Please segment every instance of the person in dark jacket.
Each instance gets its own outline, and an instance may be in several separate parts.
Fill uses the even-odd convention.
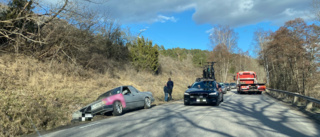
[[[167,84],[168,89],[168,93],[170,97],[169,96],[169,100],[172,100],[172,92],[174,85],[173,81],[171,81],[171,78],[169,78]]]
[[[203,72],[203,78],[206,78],[207,74],[206,73],[206,69],[204,67]]]
[[[166,84],[164,87],[164,91],[165,97],[164,99],[167,103],[168,101],[168,88]]]

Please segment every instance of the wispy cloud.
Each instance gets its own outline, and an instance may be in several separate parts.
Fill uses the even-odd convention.
[[[175,22],[177,22],[178,18],[177,20],[176,18],[172,16],[170,17],[162,15],[158,15],[156,19],[155,18],[155,22],[159,22],[164,23],[168,21]]]
[[[205,33],[207,33],[211,34],[214,30],[214,28],[212,28],[210,29],[205,31]]]
[[[141,33],[149,29],[149,27],[145,27],[145,28],[139,30],[140,32]]]

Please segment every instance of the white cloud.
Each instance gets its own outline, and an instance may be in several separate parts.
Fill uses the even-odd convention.
[[[141,29],[138,31],[143,32],[147,30],[148,29]]]
[[[212,28],[210,29],[205,31],[205,33],[207,33],[211,34],[214,30],[214,28]]]
[[[242,11],[250,11],[253,7],[254,5],[253,0],[243,0],[242,3],[239,4],[239,10]]]
[[[298,17],[307,16],[305,15],[309,13],[306,11],[310,8],[310,4],[304,0],[280,0],[282,1],[276,0],[236,0],[238,1],[230,0],[222,0],[224,1],[216,0],[213,0],[205,2],[198,2],[197,6],[196,11],[193,15],[194,21],[199,24],[207,23],[214,24],[220,24],[229,25],[234,27],[247,25],[254,24],[265,21],[269,21],[277,25],[283,25],[284,22]],[[291,9],[292,12],[289,11],[290,14],[282,14],[287,9]]]
[[[172,16],[170,17],[162,15],[158,15],[158,16],[155,20],[155,22],[159,22],[164,23],[168,21],[177,22],[177,19],[176,18]]]
[[[141,32],[139,33],[141,33],[149,29],[149,27],[144,27],[146,28],[138,30]]]
[[[301,0],[200,0],[196,1],[192,0],[156,0],[158,1],[150,0],[98,0],[106,2],[99,4],[86,4],[100,12],[108,12],[109,15],[124,24],[131,23],[140,23],[169,22],[167,21],[175,22],[178,20],[173,15],[190,9],[194,10],[192,17],[195,22],[199,24],[204,24],[208,23],[213,25],[218,24],[229,25],[234,27],[259,23],[263,21],[269,21],[275,23],[273,24],[281,25],[286,21],[299,17],[303,17],[305,19],[310,19],[308,12],[311,7],[311,1]]]

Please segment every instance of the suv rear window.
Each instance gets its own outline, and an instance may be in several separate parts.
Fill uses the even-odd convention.
[[[201,82],[196,82],[190,87],[195,88],[216,88],[216,83],[213,81],[199,81]]]

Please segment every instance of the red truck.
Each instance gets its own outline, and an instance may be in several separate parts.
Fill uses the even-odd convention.
[[[257,78],[257,76],[255,72],[251,71],[241,71],[237,73],[237,74],[234,78],[235,81],[236,79],[237,87],[237,92],[241,94],[242,93],[256,93],[261,94],[263,90],[264,92],[266,88],[266,87],[264,83],[258,83]]]

